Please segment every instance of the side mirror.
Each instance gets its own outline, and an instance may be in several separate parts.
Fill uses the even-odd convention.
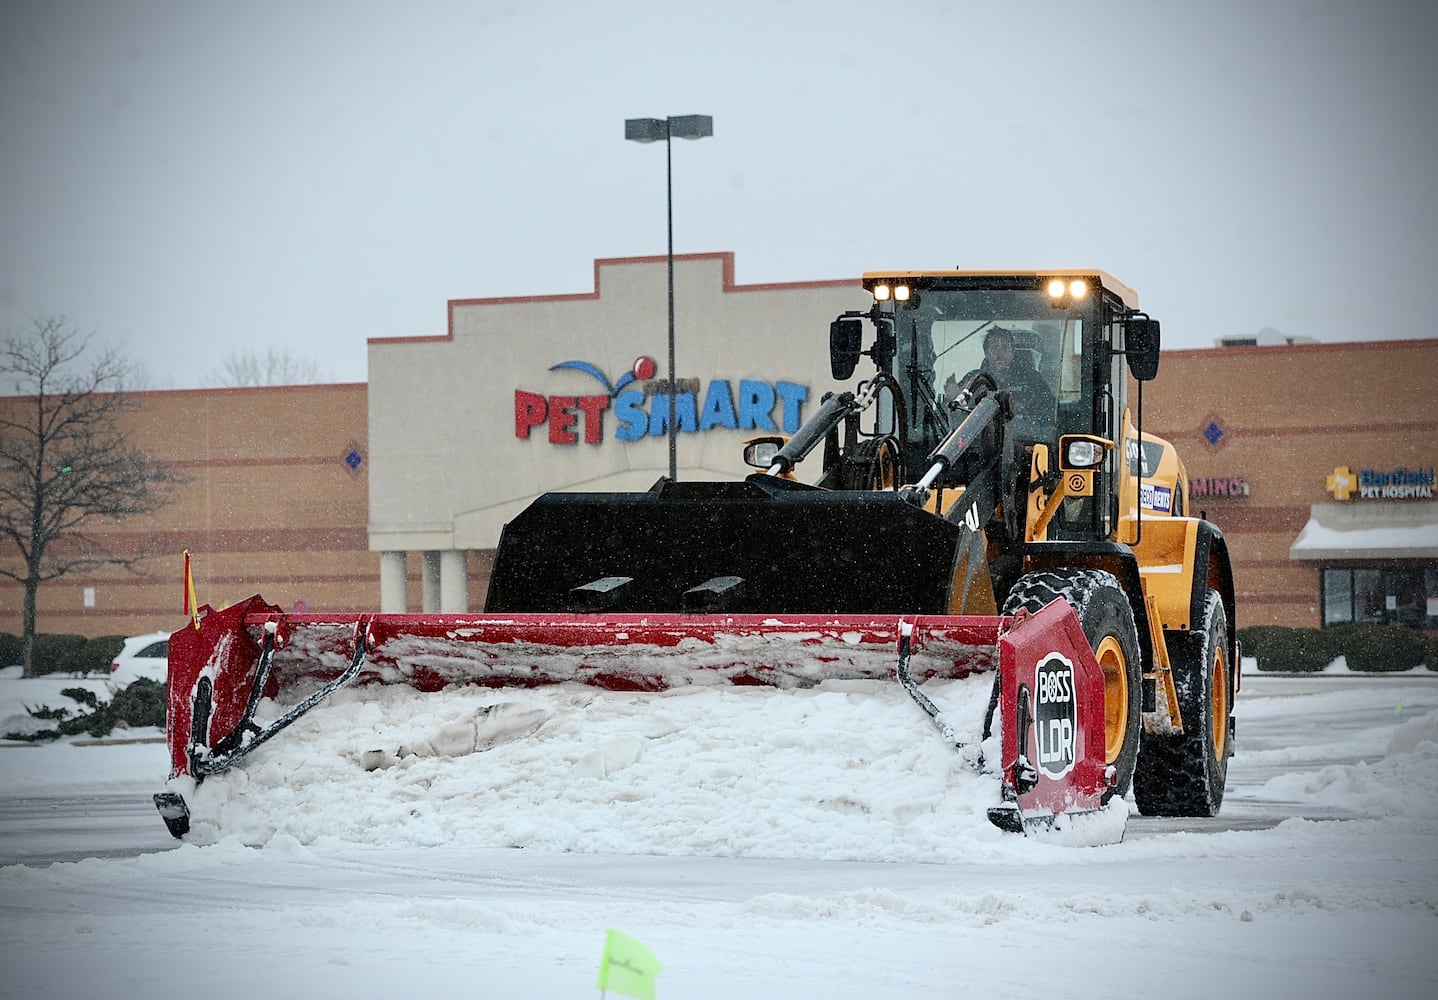
[[[861,354],[862,338],[862,319],[841,316],[831,323],[830,334],[830,349],[831,371],[834,380],[845,381],[852,377]]]
[[[1126,324],[1126,346],[1125,351],[1130,371],[1137,381],[1152,381],[1158,373],[1160,354],[1160,323],[1156,320],[1145,316],[1131,317]]]
[[[775,457],[783,446],[786,440],[781,437],[759,437],[746,442],[743,451],[744,462],[751,467],[767,470],[773,465]]]

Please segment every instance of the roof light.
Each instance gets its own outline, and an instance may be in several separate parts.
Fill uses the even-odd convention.
[[[1067,289],[1064,280],[1057,278],[1053,278],[1047,284],[1047,294],[1052,298],[1058,299],[1063,297],[1066,293]]]
[[[1088,289],[1087,283],[1082,279],[1075,279],[1069,283],[1068,290],[1070,296],[1075,299],[1080,299],[1086,296]]]
[[[896,285],[893,290],[893,294],[895,301],[902,302],[910,300],[910,288],[906,285]]]
[[[878,284],[872,289],[872,293],[876,301],[887,301],[890,297],[890,287],[885,284]]]

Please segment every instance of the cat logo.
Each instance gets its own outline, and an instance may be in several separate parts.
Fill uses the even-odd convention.
[[[1050,652],[1038,663],[1035,673],[1036,708],[1035,717],[1038,765],[1047,776],[1054,779],[1060,778],[1072,771],[1076,758],[1077,713],[1075,694],[1075,673],[1073,663],[1058,652]]]
[[[977,507],[970,507],[964,516],[964,522],[970,531],[978,531],[979,527],[979,515]]]

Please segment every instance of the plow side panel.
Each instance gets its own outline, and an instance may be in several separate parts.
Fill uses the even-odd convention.
[[[1019,811],[1026,816],[1098,809],[1106,786],[1103,676],[1073,608],[1065,601],[1059,600],[1020,620],[998,639],[1003,713],[1002,772],[1012,785],[1015,765],[1021,752],[1037,772],[1038,784],[1018,796]],[[1025,698],[1032,714],[1022,747],[1019,742],[1018,707]]]
[[[167,740],[173,774],[189,774],[188,749],[193,735],[210,747],[235,729],[243,717],[260,658],[261,646],[245,627],[246,616],[280,611],[256,596],[217,612],[206,607],[199,629],[189,623],[172,634],[168,646]],[[213,693],[201,710],[208,713],[201,733],[194,733],[196,693],[201,681],[207,681]]]

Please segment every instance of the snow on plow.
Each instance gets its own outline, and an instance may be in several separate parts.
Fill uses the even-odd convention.
[[[532,689],[564,684],[580,690],[660,693],[703,689],[809,689],[838,682],[899,682],[953,748],[954,760],[986,777],[988,820],[1001,829],[1027,833],[1069,829],[1080,816],[1105,816],[1097,841],[1120,838],[1127,805],[1105,806],[1113,782],[1104,762],[1103,677],[1076,616],[1061,599],[1036,613],[1007,618],[998,616],[590,614],[288,614],[257,596],[219,611],[203,607],[195,622],[174,633],[170,645],[168,733],[172,780],[154,799],[172,835],[183,838],[191,827],[190,803],[207,777],[266,758],[265,745],[344,689],[351,702],[397,686],[445,698],[467,689]],[[922,688],[997,670],[994,683],[982,683],[988,704],[983,726],[963,734]],[[998,760],[985,760],[981,749],[991,724],[1000,739]],[[351,749],[355,762],[380,752],[359,743]],[[490,767],[484,757],[466,757],[465,767]],[[916,729],[911,740],[935,742],[932,735]],[[549,724],[538,714],[536,739]]]

